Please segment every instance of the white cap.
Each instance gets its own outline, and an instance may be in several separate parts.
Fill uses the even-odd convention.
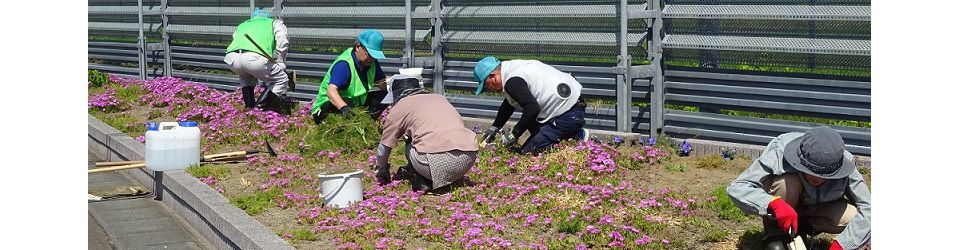
[[[386,96],[380,104],[391,104],[395,101],[393,99],[393,95],[392,86],[393,80],[405,79],[410,78],[415,78],[419,81],[421,88],[423,87],[422,74],[423,68],[401,68],[399,70],[400,74],[396,74],[386,79],[387,90],[388,92]]]

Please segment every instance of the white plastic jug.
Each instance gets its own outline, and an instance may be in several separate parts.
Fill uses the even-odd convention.
[[[174,122],[148,123],[148,130],[145,135],[146,143],[145,160],[146,164],[146,168],[156,171],[179,170],[200,162],[200,144],[201,134],[196,122],[190,121],[183,122]]]
[[[362,170],[358,170],[350,173],[327,175],[320,174],[318,176],[321,183],[321,191],[325,206],[343,208],[362,200],[362,184],[361,180],[362,176]]]

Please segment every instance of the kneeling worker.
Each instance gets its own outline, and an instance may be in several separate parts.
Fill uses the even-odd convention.
[[[871,227],[871,194],[863,177],[856,169],[850,153],[844,149],[844,143],[837,131],[822,125],[802,133],[793,132],[780,135],[771,141],[760,156],[737,178],[727,187],[727,193],[735,204],[745,213],[760,215],[763,221],[765,237],[762,244],[765,249],[786,249],[784,244],[799,235],[815,235],[821,232],[840,234],[831,243],[830,250],[843,249],[851,250],[862,248],[870,243]]]
[[[530,136],[520,149],[520,153],[529,153],[538,154],[544,149],[565,139],[578,138],[586,138],[585,121],[584,117],[586,105],[580,97],[582,86],[574,77],[536,60],[514,60],[501,62],[493,57],[485,57],[475,66],[474,75],[479,82],[476,92],[478,96],[485,88],[497,92],[503,92],[505,99],[500,106],[493,124],[482,136],[485,142],[491,142],[497,132],[507,121],[516,109],[522,110],[522,116],[510,133],[504,133],[500,138],[504,146],[512,146],[524,132],[529,131]]]
[[[393,105],[385,119],[382,137],[377,150],[377,178],[379,183],[386,184],[391,180],[389,158],[391,152],[401,137],[406,137],[405,154],[408,161],[408,169],[416,175],[416,180],[412,182],[414,190],[427,191],[443,187],[463,178],[474,165],[477,157],[478,149],[475,139],[476,134],[465,126],[460,115],[444,96],[425,92],[416,77],[405,75],[399,75],[392,78],[390,94],[393,99]]]
[[[353,108],[361,106],[367,107],[373,117],[378,117],[384,106],[379,103],[385,96],[387,91],[370,91],[375,86],[382,90],[386,90],[385,81],[386,77],[378,61],[385,58],[382,48],[384,38],[378,30],[368,29],[360,33],[354,46],[341,53],[332,63],[319,87],[311,112],[315,123],[320,124],[329,113],[339,113],[348,116]]]

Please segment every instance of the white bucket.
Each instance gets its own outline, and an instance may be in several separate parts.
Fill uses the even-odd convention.
[[[346,207],[353,203],[359,202],[363,199],[362,194],[362,170],[356,170],[358,171],[343,174],[327,175],[319,174],[318,176],[321,183],[321,194],[326,207],[334,206],[340,208]]]

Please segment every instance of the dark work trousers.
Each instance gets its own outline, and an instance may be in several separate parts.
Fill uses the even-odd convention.
[[[538,154],[547,148],[563,140],[570,139],[578,135],[579,131],[585,124],[585,108],[581,105],[575,105],[574,107],[559,116],[552,118],[545,123],[538,123],[539,128],[537,132],[526,140],[521,149],[520,153],[523,154],[529,153]]]
[[[361,106],[367,109],[373,119],[377,120],[381,114],[388,105],[384,104],[381,104],[387,93],[387,91],[380,90],[376,91],[370,92],[367,95],[365,104]],[[320,110],[317,114],[313,114],[313,120],[315,124],[319,124],[331,113],[339,113],[339,111],[329,100],[327,103],[321,106]],[[347,105],[356,108],[350,101],[346,100]]]

